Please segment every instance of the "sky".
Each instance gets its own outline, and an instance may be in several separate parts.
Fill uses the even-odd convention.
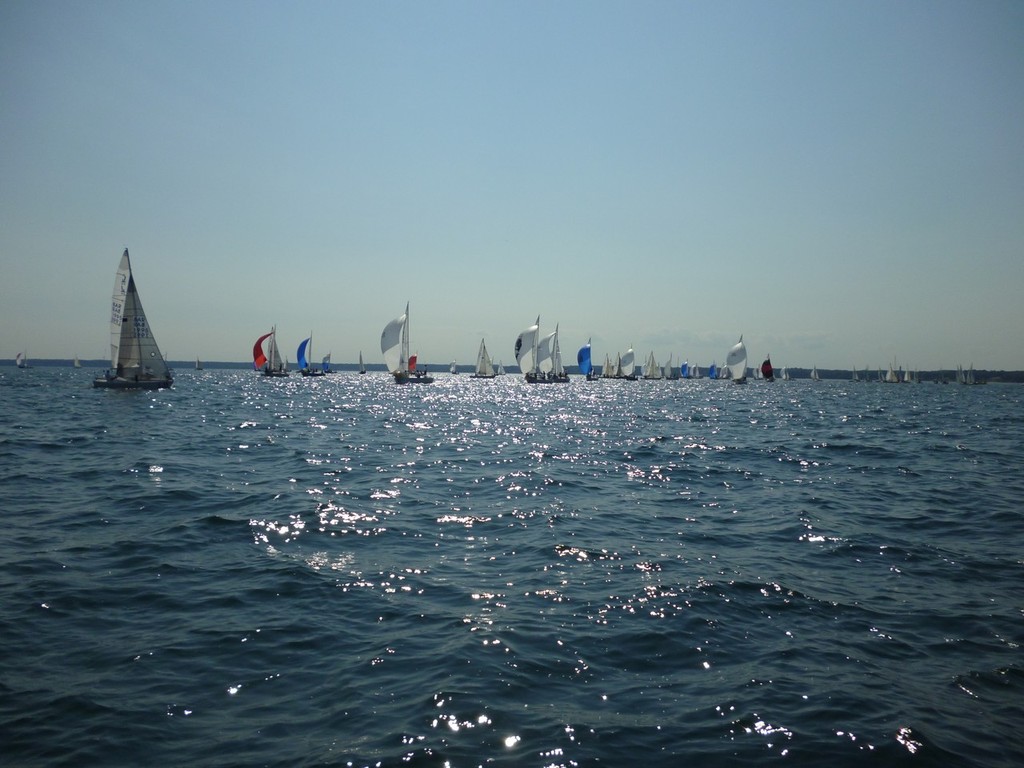
[[[101,358],[108,355],[108,313],[115,269],[126,246],[152,331],[171,360],[247,361],[256,338],[274,325],[288,358],[311,331],[315,356],[380,363],[380,331],[410,303],[411,346],[423,362],[472,364],[482,337],[495,361],[512,364],[515,338],[540,315],[542,332],[556,329],[567,363],[589,338],[597,361],[634,347],[637,357],[719,364],[742,333],[753,362],[770,353],[776,367],[867,367],[1024,369],[1024,3],[1009,1],[670,0],[275,2],[4,0],[0,10],[0,358]]]

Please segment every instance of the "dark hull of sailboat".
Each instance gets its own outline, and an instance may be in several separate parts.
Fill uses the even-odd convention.
[[[497,376],[494,374],[482,374],[474,373],[468,378],[481,379],[492,379]]]
[[[434,378],[425,374],[411,374],[402,372],[393,374],[396,384],[427,384],[434,383]]]
[[[569,383],[570,380],[568,375],[558,376],[552,376],[538,375],[529,373],[524,376],[528,384],[560,384]]]
[[[302,376],[310,376],[314,377],[327,375],[325,374],[329,373],[324,371],[308,370],[301,370],[300,372]]]
[[[134,378],[128,379],[120,377],[101,377],[93,380],[93,388],[103,388],[121,390],[154,390],[171,387],[173,383],[173,378],[148,378],[140,379]]]

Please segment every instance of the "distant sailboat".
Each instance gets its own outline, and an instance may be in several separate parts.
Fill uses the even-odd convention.
[[[635,355],[634,350],[631,346],[624,354],[619,357],[616,373],[616,378],[634,381],[638,379],[635,370]]]
[[[762,362],[760,370],[760,377],[767,382],[774,382],[774,370],[770,358],[770,354],[766,355],[766,359]]]
[[[810,377],[812,381],[819,381],[820,377],[818,372],[816,366],[813,366],[811,372]]]
[[[782,380],[785,381],[789,381],[790,379],[790,375],[787,368],[784,367],[782,370]]]
[[[22,369],[26,369],[31,367],[28,362],[27,353],[20,352],[16,354],[15,362],[17,368]]]
[[[741,334],[738,342],[731,348],[727,354],[726,365],[734,382],[738,384],[746,383],[746,375],[747,351]]]
[[[199,357],[197,355],[195,365],[195,370],[199,371],[203,370],[203,365]]]
[[[385,326],[381,336],[381,349],[387,370],[392,374],[396,383],[400,384],[411,383],[433,383],[434,379],[426,374],[426,370],[416,370],[416,355],[409,355],[409,304],[407,303],[405,313],[391,321]]]
[[[570,380],[563,368],[558,343],[558,329],[544,337],[540,337],[539,315],[537,321],[518,335],[515,345],[515,355],[521,371],[528,383],[566,383]]]
[[[471,378],[483,378],[490,379],[495,377],[493,366],[485,344],[485,340],[482,339],[480,345],[475,368]]]
[[[690,373],[688,361],[684,361],[680,366],[679,370],[681,378],[685,379],[690,377]]]
[[[261,371],[264,376],[280,377],[288,376],[287,368],[281,359],[276,339],[276,326],[273,326],[270,332],[259,337],[256,341],[253,348],[253,365],[255,370]],[[263,342],[269,339],[268,350],[265,355],[262,346]]]
[[[149,326],[132,273],[128,250],[125,249],[116,272],[112,298],[110,323],[111,369],[93,382],[94,387],[116,389],[158,389],[172,386],[173,379]]]
[[[450,365],[450,373],[453,375],[457,375],[458,371],[457,364],[455,360],[453,360]]]
[[[73,367],[75,368],[79,368],[81,367],[81,363],[79,357],[75,354],[73,361]]]
[[[324,375],[329,374],[334,372],[330,369],[331,357],[331,353],[329,353],[322,358],[321,365],[321,370]]]
[[[591,357],[591,340],[588,338],[588,342],[578,350],[577,357],[577,363],[581,375],[585,376],[586,380],[591,380],[596,379]]]
[[[310,376],[322,376],[326,374],[325,369],[318,370],[309,364],[307,358],[307,354],[312,358],[312,331],[307,339],[302,341],[297,350],[297,366],[301,375],[305,377]]]
[[[367,371],[365,365],[363,361],[363,357],[361,351],[359,353],[359,366],[358,370],[359,374],[365,374]]]
[[[663,378],[661,367],[657,363],[653,351],[651,351],[643,369],[643,378],[649,380],[659,380]]]

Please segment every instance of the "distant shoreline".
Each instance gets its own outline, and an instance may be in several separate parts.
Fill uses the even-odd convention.
[[[1024,383],[1024,371],[1000,371],[974,368],[974,374],[978,381],[988,383]],[[956,369],[951,369],[913,371],[923,384],[941,382],[956,383]],[[203,370],[252,370],[252,362],[203,361]],[[73,359],[32,359],[28,368],[73,368]],[[820,379],[851,381],[851,369],[818,369]],[[109,366],[109,360],[80,360],[81,369],[106,370]],[[182,361],[168,361],[168,365],[175,371],[194,370],[195,360]],[[359,370],[359,362],[347,363],[331,363],[332,370],[340,372],[354,372]],[[810,378],[811,369],[787,367],[791,377],[796,380]],[[428,364],[424,367],[430,372],[443,374],[449,371],[450,363]],[[383,364],[365,364],[367,372],[384,373],[385,369]],[[470,374],[476,368],[472,365],[461,365],[456,367],[459,374]],[[0,367],[16,369],[15,360],[0,360]],[[522,375],[517,366],[505,366],[508,375]],[[869,370],[866,379],[862,378],[861,383],[875,382],[874,372]],[[567,373],[577,376],[581,375],[575,366],[566,366]],[[858,371],[858,375],[864,377],[865,371]]]

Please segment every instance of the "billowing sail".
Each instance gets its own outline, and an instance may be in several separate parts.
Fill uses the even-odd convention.
[[[741,334],[739,341],[728,351],[726,362],[733,380],[741,380],[745,378],[746,374],[747,351]]]
[[[680,373],[681,377],[685,379],[689,377],[689,368],[688,361],[684,361],[680,366]]]
[[[321,368],[324,373],[329,373],[330,371],[331,354],[330,353],[322,358]]]
[[[589,338],[587,344],[580,348],[577,355],[577,359],[579,370],[582,375],[588,375],[592,372],[591,349],[591,341]]]
[[[256,341],[253,348],[253,364],[255,370],[259,370],[267,362],[267,358],[263,351],[262,346],[263,341],[272,335],[272,331],[259,337]]]
[[[412,373],[416,372],[417,359],[418,355],[414,354],[409,357],[408,362],[408,371]]]
[[[520,333],[516,340],[515,347],[515,356],[520,369],[524,374],[533,371],[535,367],[537,340],[539,329],[539,315],[536,323]]]
[[[381,349],[387,370],[393,374],[405,370],[407,361],[402,354],[402,338],[408,314],[404,314],[389,322],[385,327],[381,336]]]
[[[634,351],[631,347],[626,353],[621,356],[620,361],[620,368],[622,375],[627,376],[635,375],[635,356]]]
[[[309,366],[306,357],[306,350],[311,341],[311,336],[301,342],[297,350],[297,365],[300,370],[306,370]]]

